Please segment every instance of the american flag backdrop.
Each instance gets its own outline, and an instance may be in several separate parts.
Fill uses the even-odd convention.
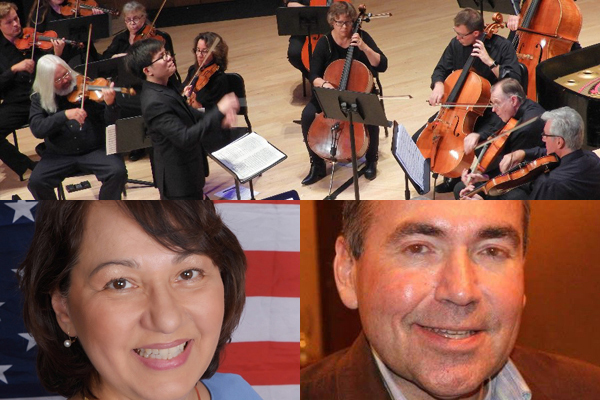
[[[247,255],[248,265],[246,288],[247,296],[246,305],[240,324],[227,348],[219,371],[241,374],[265,400],[299,400],[299,356],[300,230],[300,202],[219,202],[216,206],[228,226],[234,231]],[[36,344],[24,328],[21,315],[21,299],[14,273],[27,248],[32,236],[36,202],[0,202],[0,399],[29,399],[58,400],[62,398],[47,393],[41,388],[35,370]]]

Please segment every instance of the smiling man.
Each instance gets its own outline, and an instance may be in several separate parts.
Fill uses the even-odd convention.
[[[301,372],[302,399],[431,400],[435,399],[488,400],[592,399],[600,393],[600,369],[533,351],[514,348],[525,303],[523,268],[525,261],[529,212],[527,203],[513,201],[478,203],[473,207],[463,202],[453,203],[389,202],[350,202],[345,206],[343,233],[337,240],[334,266],[335,280],[341,298],[346,307],[359,310],[363,331],[352,346]]]

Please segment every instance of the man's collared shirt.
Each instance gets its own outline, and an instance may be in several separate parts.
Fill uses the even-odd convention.
[[[532,396],[529,388],[513,362],[509,359],[505,365],[495,377],[490,380],[488,392],[484,400],[531,400]],[[371,349],[378,368],[382,377],[384,384],[393,400],[407,400],[393,379],[393,373],[382,361],[374,349]]]

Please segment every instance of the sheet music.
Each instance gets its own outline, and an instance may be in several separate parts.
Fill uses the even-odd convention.
[[[105,136],[106,134],[106,151],[107,155],[116,154],[117,152],[116,126],[117,125],[113,124],[106,127]]]
[[[426,161],[416,144],[406,130],[402,124],[397,124],[394,129],[392,150],[396,159],[400,164],[411,180],[417,187],[420,195],[429,191],[429,169]]]
[[[251,132],[233,142],[219,150],[212,153],[210,153],[224,165],[236,174],[239,180],[243,181],[269,168],[286,157],[286,155],[274,147],[266,140],[254,132]]]

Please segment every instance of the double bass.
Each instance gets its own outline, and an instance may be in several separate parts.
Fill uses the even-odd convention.
[[[536,68],[539,63],[545,60],[568,52],[577,40],[582,26],[582,18],[580,10],[573,0],[526,0],[520,12],[520,24],[513,40],[519,61],[528,68],[528,84],[527,97],[535,101],[537,100],[536,91]]]
[[[470,69],[476,58],[470,55],[462,70],[453,71],[444,82],[444,96],[441,102],[452,106],[448,107],[443,106],[434,120],[426,125],[416,143],[424,158],[429,158],[431,171],[449,178],[455,178],[460,177],[463,170],[470,167],[474,158],[474,153],[464,154],[464,139],[468,134],[473,132],[474,126],[478,117],[482,116],[489,103],[491,95],[491,83]],[[488,25],[485,29],[485,38],[489,39],[501,26],[500,18],[493,23]]]
[[[317,114],[309,129],[307,141],[309,146],[319,157],[332,162],[348,162],[352,160],[352,155],[350,135],[350,122],[325,118],[323,112]],[[349,46],[345,60],[335,60],[326,69],[323,79],[331,83],[339,90],[348,90],[360,92],[370,92],[373,87],[373,76],[369,68],[361,62],[353,59],[355,46]],[[353,123],[355,136],[354,141],[357,159],[361,157],[366,153],[369,143],[369,137],[364,124]],[[366,7],[362,4],[359,8],[359,15],[353,26],[352,35],[358,32],[363,18],[365,17]],[[339,81],[339,85],[334,84]]]

